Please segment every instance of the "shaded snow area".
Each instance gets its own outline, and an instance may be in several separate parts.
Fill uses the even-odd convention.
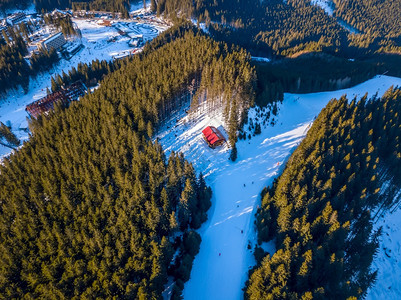
[[[340,20],[338,22],[342,27],[348,31],[353,34],[360,34],[360,31],[358,30],[354,27],[344,21]]]
[[[29,90],[27,94],[23,93],[22,89],[10,92],[4,97],[0,99],[0,121],[6,124],[10,124],[13,131],[19,139],[23,141],[29,138],[28,130],[24,130],[28,127],[27,116],[25,109],[26,105],[45,96],[47,87],[51,88],[51,77],[61,73],[63,71],[67,73],[73,67],[77,67],[78,63],[89,63],[96,59],[103,60],[111,60],[116,57],[126,54],[135,49],[128,45],[129,37],[121,36],[114,27],[109,27],[98,25],[97,20],[73,19],[73,21],[81,31],[82,35],[81,41],[84,47],[75,55],[69,60],[61,59],[58,65],[51,70],[40,75],[35,78],[30,80]],[[169,27],[161,23],[160,19],[152,17],[148,19],[140,19],[137,21],[119,21],[135,34],[143,34],[144,41],[150,40]],[[0,145],[0,158],[10,153],[11,149]],[[111,37],[115,37],[115,42],[110,41]]]
[[[372,270],[378,270],[377,280],[374,286],[368,290],[368,294],[366,299],[370,300],[379,299],[400,299],[401,291],[401,283],[400,279],[401,271],[401,209],[398,207],[382,214],[374,225],[375,230],[382,227],[382,234],[380,238],[380,245],[376,256],[372,264]],[[401,189],[395,196],[400,202],[401,194]]]
[[[311,4],[314,5],[316,5],[322,8],[329,16],[333,16],[334,9],[334,5],[332,1],[330,0],[311,0]]]
[[[261,62],[269,62],[272,61],[268,58],[264,57],[257,57],[253,56],[250,58],[254,61]]]
[[[183,152],[186,158],[193,163],[198,172],[202,171],[213,191],[212,203],[207,220],[199,230],[202,238],[200,253],[196,256],[190,279],[185,285],[183,294],[185,299],[191,300],[200,299],[243,299],[242,289],[247,278],[247,272],[255,263],[252,251],[256,242],[256,232],[253,225],[255,212],[260,202],[260,193],[264,187],[270,184],[283,168],[286,160],[305,135],[312,122],[329,100],[347,94],[350,100],[355,96],[362,97],[367,91],[371,97],[377,92],[380,97],[391,86],[401,85],[401,79],[387,76],[377,76],[371,80],[350,89],[328,92],[308,94],[285,94],[283,104],[279,105],[278,117],[275,117],[276,125],[262,128],[262,133],[249,140],[237,142],[238,158],[235,163],[228,160],[229,150],[226,145],[214,150],[210,149],[202,137],[201,130],[210,125],[220,128],[223,124],[221,115],[207,116],[203,114],[190,123],[183,110],[172,117],[171,121],[162,128],[158,137],[167,154],[172,151]],[[273,244],[267,244],[262,247],[269,251],[274,252]],[[394,244],[401,239],[399,235],[392,237]],[[249,116],[254,118],[255,110],[251,109]],[[383,291],[378,287],[383,296],[387,290]]]

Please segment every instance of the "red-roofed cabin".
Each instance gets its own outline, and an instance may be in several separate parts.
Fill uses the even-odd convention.
[[[225,142],[225,138],[224,137],[218,129],[212,126],[207,126],[202,132],[204,136],[205,141],[208,143],[209,147],[214,148],[221,145]]]

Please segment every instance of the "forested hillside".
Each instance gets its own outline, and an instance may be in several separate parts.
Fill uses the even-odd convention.
[[[244,93],[252,91],[253,71],[249,63],[249,54],[189,31],[181,38],[162,46],[157,43],[149,45],[146,54],[134,57],[104,79],[95,93],[71,105],[68,109],[58,108],[55,113],[31,122],[32,136],[17,153],[4,160],[0,170],[0,275],[0,294],[6,298],[35,297],[81,297],[159,299],[169,274],[176,280],[173,297],[178,297],[189,275],[194,257],[199,250],[200,236],[189,229],[198,228],[207,218],[206,212],[210,206],[211,190],[206,185],[201,174],[197,176],[192,166],[179,154],[172,153],[167,161],[159,144],[150,142],[153,132],[168,115],[169,111],[187,102],[188,84],[198,77],[201,85],[199,96],[208,93],[220,98],[210,98],[215,108],[219,105],[227,111],[229,119],[237,124],[240,109],[247,109],[253,97]],[[186,232],[182,238],[174,239],[176,231]],[[170,261],[177,250],[178,254],[173,262]]]
[[[399,14],[401,10],[401,2],[397,0],[388,0],[384,1],[378,0],[347,0],[343,1],[337,0],[333,0],[335,7],[335,16],[336,16],[344,20],[352,26],[358,29],[360,32],[367,33],[374,37],[398,38],[401,34],[401,25],[399,21]]]
[[[199,22],[205,22],[213,36],[218,39],[237,44],[248,49],[257,55],[262,54],[266,56],[289,56],[302,51],[314,51],[323,52],[345,56],[361,57],[379,51],[386,51],[399,52],[401,46],[399,40],[401,29],[398,20],[401,9],[399,1],[360,0],[334,1],[335,7],[334,16],[327,15],[320,7],[311,4],[310,0],[288,0],[254,1],[248,0],[226,1],[199,0],[195,1],[181,0],[151,0],[151,9],[159,15],[163,14],[173,19],[177,16],[195,17]],[[37,11],[47,11],[57,8],[66,8],[120,12],[127,18],[130,1],[126,0],[111,1],[97,0],[80,1],[62,0],[36,0],[35,4]],[[352,34],[339,24],[338,20],[343,20],[359,30],[362,34]],[[3,4],[3,9],[10,7],[23,6],[25,2],[18,2],[8,1]]]
[[[176,30],[184,32],[190,30],[173,43],[163,47],[145,56],[136,56],[126,64],[122,64],[115,72],[106,78],[97,93],[117,100],[127,98],[131,99],[129,106],[133,113],[131,117],[137,130],[150,136],[161,121],[170,116],[171,111],[184,104],[188,104],[193,97],[192,107],[195,111],[197,106],[206,102],[210,108],[223,110],[225,120],[232,144],[236,142],[236,132],[240,123],[240,116],[253,104],[255,75],[250,63],[250,57],[248,53],[237,48],[229,49],[225,43],[218,43],[203,35],[196,35],[192,30],[185,27],[180,29],[173,28],[172,31]],[[146,52],[158,47],[159,39],[145,50]],[[174,38],[164,34],[164,38]]]
[[[163,13],[169,16],[173,16],[182,14],[195,17],[201,22],[205,22],[213,36],[218,39],[238,44],[252,51],[255,55],[272,56],[288,56],[301,51],[325,52],[337,55],[359,57],[389,48],[396,49],[400,46],[398,38],[400,35],[398,22],[395,20],[401,11],[397,0],[380,3],[387,3],[375,5],[369,2],[380,2],[364,0],[346,1],[338,4],[340,8],[338,15],[347,21],[354,16],[359,16],[351,24],[355,24],[366,34],[360,35],[351,34],[339,24],[337,19],[328,15],[320,8],[311,4],[309,0],[269,1],[252,1],[248,0],[224,1],[199,0],[194,2],[183,0],[178,1],[170,0],[159,1],[152,6],[159,15]],[[379,20],[386,19],[386,15],[392,16],[385,21],[384,29],[378,29],[381,25]],[[374,17],[374,13],[382,8],[386,8]]]
[[[324,48],[332,52],[346,45],[347,41],[347,32],[334,19],[329,17],[320,9],[314,6],[289,1],[284,2],[277,0],[260,2],[260,1],[239,0],[234,2],[214,1],[205,0],[196,2],[193,6],[190,1],[173,1],[167,0],[158,2],[157,13],[164,13],[170,16],[179,12],[195,16],[200,21],[210,25],[210,32],[217,39],[239,44],[257,54],[261,52],[264,56],[277,55],[287,55],[304,50],[310,50],[315,51]]]
[[[247,299],[279,299],[283,298],[304,299],[345,299],[349,297],[361,298],[365,295],[368,287],[374,283],[376,273],[369,268],[378,244],[377,238],[380,232],[372,232],[371,211],[379,205],[391,205],[392,198],[382,198],[380,191],[381,183],[379,179],[384,172],[389,170],[391,175],[399,179],[401,175],[401,144],[399,139],[401,124],[399,112],[401,108],[401,89],[391,89],[380,99],[366,100],[366,96],[357,102],[353,99],[350,103],[344,96],[338,100],[332,100],[322,111],[314,122],[306,137],[291,156],[282,175],[274,182],[273,186],[264,190],[262,194],[262,206],[257,213],[257,224],[260,242],[274,240],[277,251],[264,257],[262,248],[256,248],[256,255],[259,265],[251,274],[246,293]]]
[[[350,0],[342,1],[334,0],[336,7],[334,14],[337,18],[344,20],[362,33],[358,35],[351,35],[351,47],[360,47],[370,49],[378,49],[382,52],[390,52],[401,53],[401,45],[400,41],[401,33],[401,25],[399,21],[399,16],[401,12],[401,2],[397,0],[389,0],[385,1],[375,0]]]
[[[305,93],[325,91],[342,89],[354,86],[370,78],[376,74],[384,73],[389,70],[389,64],[380,65],[376,62],[353,61],[321,53],[307,53],[294,58],[286,58],[268,63],[258,62],[254,62],[258,80],[256,92],[257,92],[256,103],[263,106],[270,102],[276,101],[284,98],[284,92],[295,93]],[[378,57],[375,61],[379,61]]]

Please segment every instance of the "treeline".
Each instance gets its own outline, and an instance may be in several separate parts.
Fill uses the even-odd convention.
[[[74,67],[66,73],[64,71],[60,74],[58,74],[51,78],[51,90],[54,92],[61,89],[62,86],[67,86],[79,80],[85,83],[86,86],[94,86],[106,75],[118,68],[120,65],[116,63],[118,61],[109,61],[104,60],[100,61],[97,59],[88,64],[86,63],[78,63],[77,68]]]
[[[292,58],[286,58],[266,63],[262,62],[254,62],[258,80],[256,101],[258,105],[263,106],[267,104],[279,100],[283,100],[284,92],[295,93],[308,93],[342,89],[354,86],[371,78],[375,75],[388,71],[387,64],[383,65],[379,64],[379,56],[375,61],[354,61],[329,55],[322,53],[308,53]]]
[[[129,0],[128,0],[106,1],[108,0],[90,0],[88,1],[72,1],[72,2],[71,6],[73,10],[86,10],[101,11],[118,12],[123,14],[121,15],[125,18],[129,17],[128,12],[129,14],[130,2]]]
[[[400,77],[401,71],[399,67],[401,63],[401,56],[394,54],[376,54],[364,59],[356,60],[351,60],[322,53],[307,53],[296,57],[274,60],[268,63],[255,61],[253,63],[257,75],[256,98],[256,103],[260,106],[266,106],[267,104],[282,100],[285,93],[308,93],[342,89],[357,85],[377,75],[383,74]]]
[[[381,231],[373,231],[372,224],[371,211],[384,203],[389,205],[393,199],[382,197],[380,192],[381,184],[379,177],[387,171],[396,178],[401,178],[401,144],[399,139],[401,124],[401,119],[398,112],[401,108],[401,89],[389,89],[381,99],[366,100],[366,95],[357,102],[354,98],[350,103],[345,97],[330,101],[314,122],[306,137],[291,156],[282,175],[274,182],[272,187],[265,188],[262,193],[262,205],[257,214],[258,242],[274,240],[277,251],[273,254],[264,254],[261,248],[256,249],[258,265],[251,274],[246,291],[246,299],[339,299],[364,298],[367,290],[375,281],[376,273],[370,267],[374,255],[378,246],[378,237]]]
[[[19,151],[4,160],[0,168],[0,295],[5,298],[88,297],[131,299],[160,299],[169,275],[175,278],[174,299],[179,299],[184,282],[188,279],[194,257],[199,250],[200,236],[190,229],[197,229],[207,217],[206,212],[211,204],[211,189],[207,187],[202,175],[197,176],[192,165],[179,154],[172,153],[167,160],[160,145],[151,141],[153,125],[159,125],[165,112],[161,109],[181,90],[187,79],[221,56],[229,56],[231,52],[208,38],[188,33],[184,36],[143,56],[134,58],[105,79],[94,93],[86,96],[78,102],[73,102],[68,109],[57,108],[53,114],[32,121],[30,125],[32,136]]]
[[[25,41],[30,42],[29,35],[33,33],[35,29],[35,25],[30,21],[26,22],[28,23],[22,22],[13,26],[9,26],[1,31],[0,40],[0,44],[6,44],[4,43],[10,44],[14,41],[17,36],[23,37]]]

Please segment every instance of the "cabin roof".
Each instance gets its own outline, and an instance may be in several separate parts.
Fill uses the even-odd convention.
[[[210,145],[213,145],[218,142],[224,140],[225,142],[225,139],[221,132],[216,128],[213,126],[207,126],[202,132],[204,136]]]

